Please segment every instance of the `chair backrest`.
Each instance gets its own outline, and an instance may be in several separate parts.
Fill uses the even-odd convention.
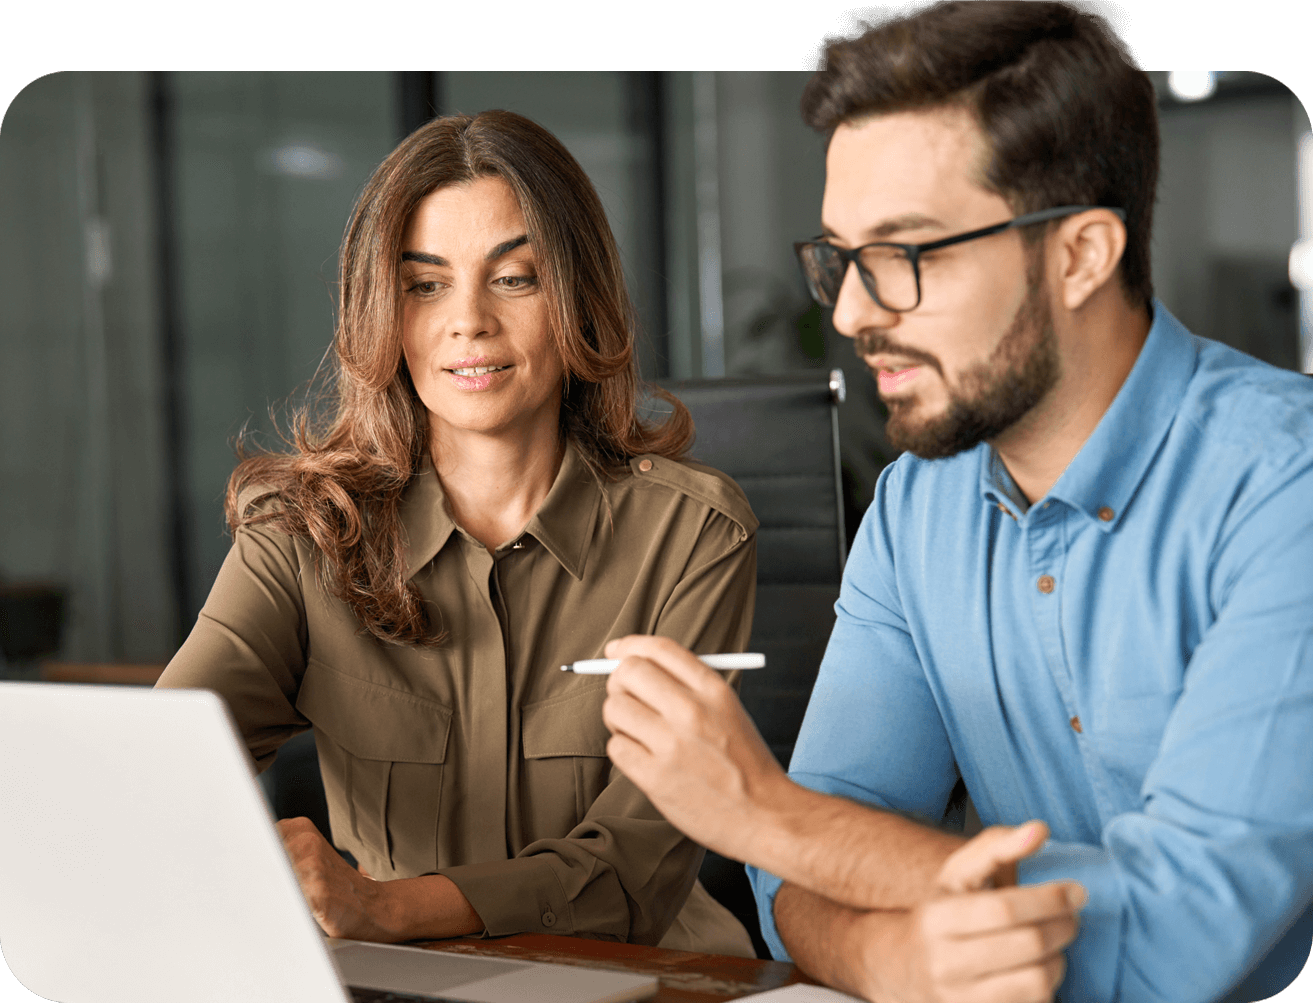
[[[758,562],[756,609],[749,648],[767,655],[764,671],[743,673],[740,697],[775,756],[787,767],[833,623],[845,553],[843,498],[840,472],[837,405],[845,399],[842,370],[811,371],[783,376],[661,383],[690,409],[698,432],[691,456],[733,477],[742,488],[760,522],[757,540]],[[746,926],[759,957],[771,957],[760,932],[755,899],[741,864],[708,851],[698,876],[707,890]]]
[[[842,371],[834,370],[740,379],[670,382],[661,384],[689,407],[698,432],[691,456],[730,475],[742,488],[759,520],[757,598],[750,649],[767,654],[767,670],[744,675],[740,696],[776,756],[786,768],[833,623],[845,552],[837,409],[844,396]]]

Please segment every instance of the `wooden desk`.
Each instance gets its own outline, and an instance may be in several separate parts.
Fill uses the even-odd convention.
[[[659,979],[658,992],[650,999],[659,1003],[716,1003],[798,982],[814,984],[812,980],[790,963],[696,953],[562,936],[526,934],[484,939],[464,938],[428,942],[417,945],[430,950],[576,965],[654,976]]]
[[[79,663],[48,661],[41,665],[40,678],[48,682],[65,682],[153,686],[165,668],[165,664],[97,663]]]

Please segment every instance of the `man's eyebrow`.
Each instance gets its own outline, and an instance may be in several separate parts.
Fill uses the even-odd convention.
[[[526,235],[521,235],[496,246],[486,254],[485,261],[493,261],[503,256],[513,250],[528,243],[530,238]],[[448,267],[450,263],[440,256],[418,251],[404,251],[401,256],[402,262],[409,261],[423,263],[441,267]]]
[[[863,237],[873,241],[878,241],[904,231],[936,228],[943,229],[945,224],[933,218],[920,213],[908,213],[882,222],[863,231]],[[822,235],[828,237],[837,236],[829,226],[823,226]]]

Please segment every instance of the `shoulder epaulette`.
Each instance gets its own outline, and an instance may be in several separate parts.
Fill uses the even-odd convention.
[[[629,465],[634,477],[663,485],[704,503],[734,521],[746,535],[755,532],[759,524],[740,486],[727,475],[715,469],[693,461],[680,461],[653,454],[644,454],[631,458]]]

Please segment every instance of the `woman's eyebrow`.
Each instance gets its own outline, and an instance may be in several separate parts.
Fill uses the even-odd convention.
[[[485,261],[493,261],[519,247],[529,243],[528,235],[521,235],[496,246],[486,254]],[[441,267],[449,267],[449,262],[440,256],[418,251],[404,251],[400,257],[403,262],[408,261],[419,262]]]

